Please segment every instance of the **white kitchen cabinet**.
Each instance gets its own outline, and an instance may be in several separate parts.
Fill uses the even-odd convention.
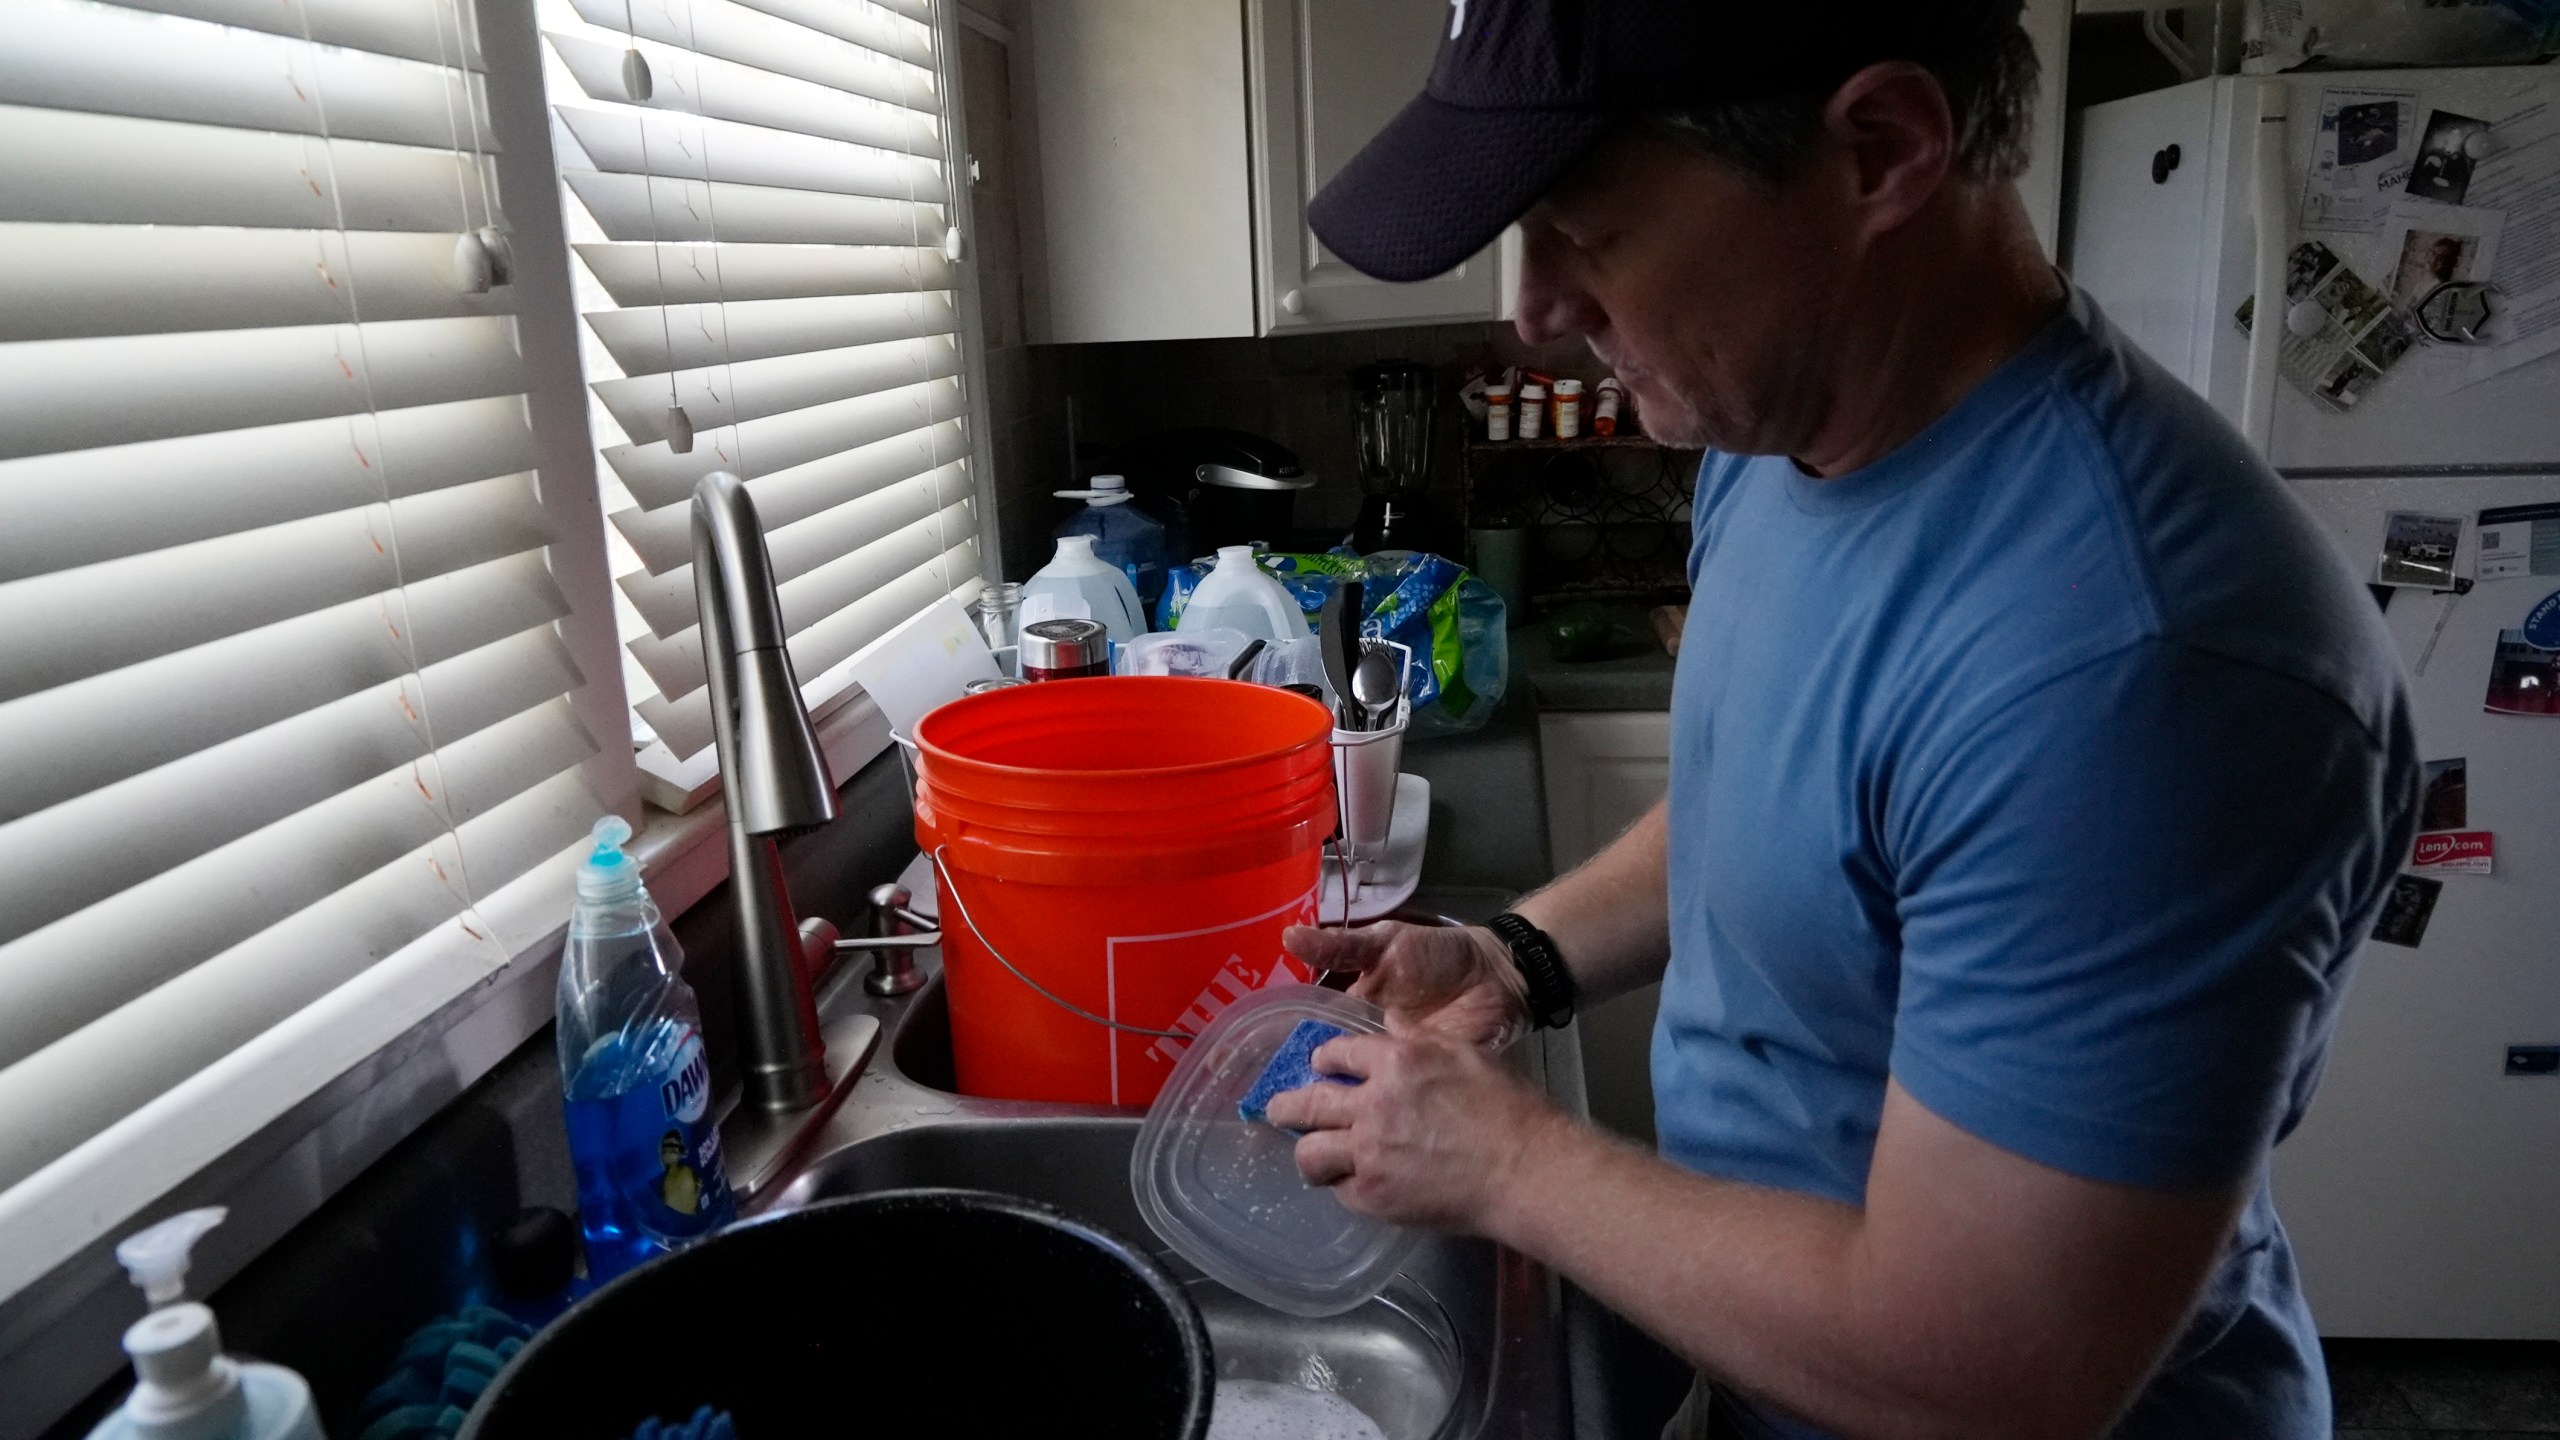
[[[1022,7],[1016,28],[1031,57],[1038,196],[1025,195],[1027,334],[1037,344],[1216,337],[1494,319],[1499,299],[1490,249],[1445,277],[1408,286],[1373,281],[1322,250],[1304,223],[1305,202],[1423,86],[1451,12],[1446,0],[1044,0]]]
[[[1249,0],[1250,132],[1256,166],[1255,220],[1260,260],[1256,297],[1263,334],[1488,319],[1502,306],[1490,247],[1439,278],[1411,284],[1386,284],[1366,277],[1324,250],[1305,221],[1306,206],[1325,183],[1423,88],[1452,11],[1443,0]]]
[[[1670,721],[1667,711],[1550,713],[1540,717],[1541,765],[1552,861],[1562,874],[1606,846],[1665,795],[1668,781]],[[1654,1138],[1649,1056],[1660,986],[1652,985],[1582,1010],[1578,1020],[1589,1102],[1593,1118],[1610,1129],[1650,1144]]]
[[[1245,61],[1240,14],[1234,6],[1186,0],[1043,0],[1016,8],[1017,51],[1028,46],[1037,161],[1023,172],[1040,193],[1016,197],[1024,218],[1026,333],[1033,343],[1071,343],[1254,335],[1251,174],[1246,159]]]

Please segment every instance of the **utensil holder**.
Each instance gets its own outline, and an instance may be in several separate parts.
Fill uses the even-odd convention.
[[[1410,696],[1400,698],[1394,715],[1385,727],[1366,731],[1333,730],[1332,739],[1335,777],[1342,814],[1343,845],[1364,884],[1387,841],[1394,811],[1403,740],[1410,721]]]

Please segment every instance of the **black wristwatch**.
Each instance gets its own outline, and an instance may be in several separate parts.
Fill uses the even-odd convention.
[[[1487,927],[1504,943],[1526,983],[1526,1005],[1533,1023],[1544,1028],[1560,1028],[1572,1020],[1577,987],[1553,938],[1517,913],[1503,912],[1487,922]]]

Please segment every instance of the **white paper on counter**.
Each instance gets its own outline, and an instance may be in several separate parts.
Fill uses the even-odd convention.
[[[852,663],[849,670],[880,708],[898,735],[913,737],[916,722],[936,706],[961,697],[972,680],[1000,678],[1001,671],[982,634],[956,599],[946,596]]]

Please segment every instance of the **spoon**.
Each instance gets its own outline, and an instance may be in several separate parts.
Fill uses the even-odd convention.
[[[1366,713],[1366,728],[1373,731],[1382,728],[1386,716],[1393,713],[1401,697],[1401,685],[1392,656],[1382,649],[1364,649],[1352,678],[1353,696]]]

